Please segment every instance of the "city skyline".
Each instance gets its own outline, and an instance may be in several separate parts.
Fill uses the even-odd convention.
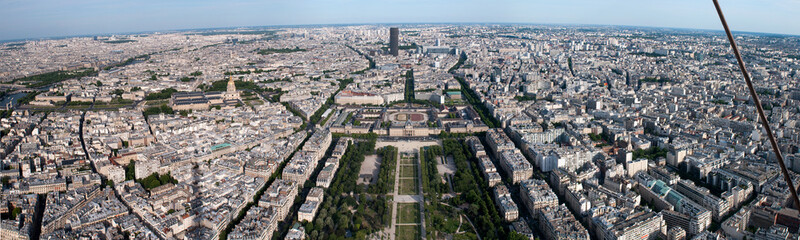
[[[795,186],[800,186],[800,28],[797,18],[800,0],[549,1],[401,0],[231,0],[161,0],[122,1],[116,0],[34,1],[0,0],[0,205],[0,239],[275,240],[412,240],[416,239],[509,240],[800,240],[800,205]]]
[[[502,1],[497,4],[486,5],[479,1],[437,1],[432,3],[414,0],[390,2],[371,2],[358,0],[344,1],[327,1],[257,2],[244,0],[222,3],[211,1],[194,2],[187,4],[183,1],[174,1],[163,3],[144,1],[134,3],[87,0],[67,3],[44,1],[33,2],[12,0],[0,2],[0,41],[6,41],[146,32],[154,32],[217,28],[304,26],[322,25],[405,24],[448,24],[457,23],[585,25],[648,27],[707,30],[722,30],[710,1],[677,1],[667,6],[636,1],[618,0],[599,3],[591,1],[577,0],[552,3],[513,1]],[[800,22],[795,18],[800,8],[800,1],[791,0],[771,1],[745,1],[738,0],[721,2],[734,31],[794,35],[800,34]]]
[[[443,25],[336,25],[229,31],[198,30],[1,43],[0,96],[7,110],[0,111],[0,177],[3,181],[0,191],[0,234],[4,240],[98,238],[243,240],[248,239],[430,239],[573,239],[580,240],[647,239],[798,239],[800,213],[790,205],[790,185],[800,184],[800,88],[796,87],[800,71],[800,37],[737,33],[760,103],[747,94],[730,54],[730,45],[720,34],[659,28],[470,24]],[[781,177],[753,106],[762,107],[792,173],[789,181]]]

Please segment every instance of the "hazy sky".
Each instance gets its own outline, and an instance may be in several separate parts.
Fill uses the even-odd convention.
[[[374,23],[397,23],[480,22],[596,24],[715,29],[722,29],[711,0],[516,0],[260,0],[229,0],[223,1],[193,0],[0,0],[0,40],[94,34],[221,27],[310,24]],[[731,28],[735,31],[744,31],[795,34],[800,36],[800,0],[720,0]]]

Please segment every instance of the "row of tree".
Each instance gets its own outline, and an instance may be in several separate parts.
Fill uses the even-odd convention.
[[[304,226],[310,239],[343,239],[349,235],[358,239],[365,239],[367,234],[381,230],[390,224],[391,208],[385,195],[379,194],[375,195],[364,193],[365,186],[356,184],[359,176],[360,168],[366,156],[375,152],[376,137],[372,135],[354,136],[358,140],[353,145],[349,146],[339,162],[340,167],[326,192],[326,196],[321,206],[320,211],[313,222],[305,222]],[[396,149],[388,148],[383,148],[377,151],[384,156],[396,156]]]
[[[411,102],[415,99],[414,92],[414,84],[413,69],[407,71],[404,76],[405,78],[405,100],[409,102]]]
[[[357,185],[357,178],[358,180],[361,165],[365,158],[365,155],[374,153],[375,139],[365,141],[359,141],[348,147],[345,153],[340,160],[339,164],[340,166],[329,189],[330,195],[355,192],[359,194],[362,190]]]
[[[388,146],[381,148],[376,151],[381,160],[380,168],[377,180],[377,182],[369,186],[368,192],[374,194],[384,194],[388,193],[391,189],[395,180],[394,171],[396,167],[397,159],[397,148],[393,146]]]
[[[438,199],[441,192],[446,192],[447,185],[441,182],[437,167],[438,161],[443,152],[442,147],[437,145],[435,146],[431,146],[423,149],[420,154],[420,159],[421,165],[423,190],[428,197],[425,198]]]
[[[166,104],[162,104],[161,106],[157,106],[149,107],[144,110],[144,115],[147,116],[152,115],[156,115],[161,113],[168,114],[173,114],[174,110]]]
[[[197,87],[201,89],[206,92],[215,91],[227,91],[227,84],[228,80],[224,79],[223,80],[219,80],[212,82],[211,86],[201,85]],[[259,92],[265,91],[254,82],[238,80],[234,80],[234,84],[237,90],[251,90]]]
[[[453,186],[455,192],[464,193],[474,189],[477,184],[474,177],[471,173],[467,156],[462,149],[462,145],[457,139],[444,139],[443,141],[445,156],[450,156],[452,157],[457,169],[453,177]]]
[[[68,79],[79,78],[95,75],[98,72],[89,68],[72,71],[58,71],[45,73],[21,78],[16,79],[12,82],[16,83],[20,83],[25,85],[28,87],[36,88],[63,81]]]
[[[309,121],[312,123],[319,123],[321,119],[322,115],[334,102],[334,97],[349,84],[353,82],[353,78],[350,78],[346,79],[336,79],[339,83],[339,87],[336,92],[335,92],[326,100],[325,104],[316,111],[315,112],[310,118],[309,116]]]
[[[37,95],[41,92],[37,91],[33,91],[22,97],[17,100],[17,104],[20,105],[24,105],[29,103],[34,100],[35,100],[36,95]]]
[[[171,98],[172,94],[179,91],[173,88],[166,88],[158,92],[154,92],[149,94],[145,97],[145,100],[156,100],[167,99]]]
[[[488,109],[483,103],[475,91],[469,87],[463,78],[459,77],[454,78],[460,83],[461,87],[462,96],[469,102],[478,114],[483,122],[490,128],[494,128],[500,126],[499,121],[495,119]]]
[[[469,150],[467,145],[455,139],[444,139],[443,142],[445,156],[452,156],[457,169],[453,179],[455,191],[461,194],[451,199],[451,204],[465,210],[466,215],[472,220],[481,236],[488,239],[507,239],[511,236],[509,232],[502,223],[502,219],[496,208],[494,201],[490,194],[491,190],[483,179],[476,166],[478,159],[473,156],[467,154]]]
[[[390,200],[382,195],[373,196],[365,194],[352,196],[348,195],[339,195],[327,197],[320,207],[320,211],[313,222],[305,222],[304,227],[309,235],[309,239],[345,239],[348,233],[357,239],[365,239],[368,234],[381,230],[390,224],[391,211]]]
[[[300,52],[304,52],[308,50],[306,49],[302,49],[298,47],[294,47],[296,48],[273,48],[261,49],[257,49],[257,53],[261,55],[267,55],[275,53],[285,53]]]
[[[424,148],[420,154],[421,169],[423,174],[422,179],[422,184],[425,194],[426,203],[425,208],[426,228],[427,236],[432,236],[436,238],[446,237],[448,235],[452,235],[454,239],[477,239],[474,232],[469,229],[468,225],[462,225],[459,216],[461,214],[459,209],[453,206],[445,205],[440,203],[440,197],[442,192],[448,192],[447,184],[440,181],[440,176],[437,169],[437,165],[440,158],[444,153],[442,147],[438,145]],[[460,225],[461,233],[456,233]]]

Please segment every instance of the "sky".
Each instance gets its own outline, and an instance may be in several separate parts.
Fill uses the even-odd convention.
[[[683,28],[722,30],[711,0],[489,0],[482,1],[472,0],[228,0],[224,1],[194,0],[0,0],[0,40],[155,31],[204,28],[321,24],[421,23],[499,23],[568,24],[591,24]],[[732,31],[742,31],[800,35],[800,0],[719,0]]]

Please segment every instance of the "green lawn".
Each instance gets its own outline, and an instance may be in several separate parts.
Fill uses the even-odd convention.
[[[396,229],[396,239],[399,240],[415,240],[420,239],[419,226],[417,225],[403,225],[401,226],[397,226]]]
[[[397,223],[420,223],[419,216],[419,207],[418,203],[398,203],[398,218]]]
[[[87,109],[91,107],[91,105],[79,105],[75,106],[66,106],[67,109]]]
[[[29,108],[27,109],[36,110],[49,110],[58,109],[62,107],[60,106],[44,106],[28,105],[24,105]]]
[[[146,101],[146,105],[151,106],[159,106],[163,104],[168,104],[169,102],[168,98],[167,100],[148,100]]]
[[[99,105],[97,104],[93,107],[96,108],[119,108],[131,106],[134,104],[109,104]]]
[[[418,190],[417,186],[418,182],[417,178],[413,178],[415,179],[400,179],[399,194],[404,195],[414,195],[418,194]]]
[[[474,233],[470,230],[463,233],[457,234],[453,236],[453,240],[474,240],[478,239]]]
[[[400,177],[409,178],[413,178],[418,176],[416,176],[417,174],[416,165],[405,165],[400,167]]]
[[[263,105],[264,103],[263,101],[259,100],[254,100],[250,101],[245,101],[246,105],[251,106]]]

